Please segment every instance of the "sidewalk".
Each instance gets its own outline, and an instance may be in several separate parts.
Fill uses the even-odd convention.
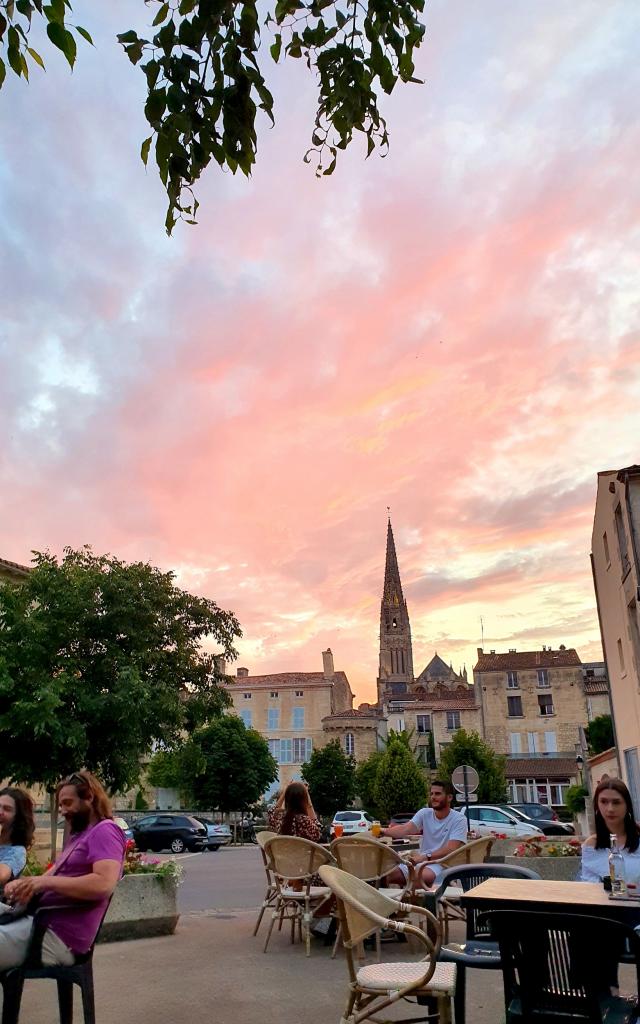
[[[222,1024],[256,1024],[277,1019],[280,1024],[335,1024],[339,1022],[347,989],[347,972],[344,958],[340,953],[334,962],[330,959],[331,949],[313,940],[311,958],[305,958],[303,944],[290,945],[286,934],[274,932],[267,954],[261,953],[267,925],[264,920],[258,937],[251,935],[256,916],[255,910],[196,912],[182,916],[175,936],[97,946],[94,962],[98,1024],[122,1024],[135,1019],[136,1024],[158,1024],[186,1020],[210,1020]],[[469,1024],[497,1024],[504,1019],[500,973],[479,971],[470,974],[467,997]],[[57,1021],[56,988],[54,982],[26,982],[21,1019],[26,1024],[52,1024]],[[405,944],[384,943],[383,959],[410,958]],[[403,1003],[389,1014],[389,1020],[409,1016],[415,1008]],[[76,994],[75,1024],[82,1022],[81,1008]]]

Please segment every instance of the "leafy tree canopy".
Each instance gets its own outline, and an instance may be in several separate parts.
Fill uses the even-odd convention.
[[[595,755],[609,749],[615,745],[612,720],[610,715],[599,715],[591,721],[585,730],[589,750],[592,755]]]
[[[356,792],[362,802],[363,808],[376,818],[380,818],[383,814],[377,804],[375,793],[375,788],[378,770],[381,760],[384,756],[383,751],[375,751],[357,766],[355,774],[355,782]]]
[[[392,93],[397,81],[414,82],[414,53],[422,41],[426,27],[419,19],[425,0],[276,0],[268,5],[265,23],[260,26],[257,0],[144,0],[153,16],[147,39],[130,29],[117,35],[131,63],[140,66],[146,82],[147,96],[144,111],[152,133],[142,142],[141,157],[146,165],[153,144],[156,162],[169,202],[165,226],[169,234],[178,218],[194,224],[198,205],[192,188],[213,158],[220,166],[250,174],[257,154],[256,114],[259,108],[273,123],[273,98],[265,82],[263,33],[270,38],[269,57],[277,63],[281,57],[304,59],[318,82],[318,106],[306,161],[314,160],[317,175],[333,173],[339,150],[344,150],[358,131],[367,137],[367,157],[377,147],[388,147],[387,125],[378,108],[378,92]],[[30,66],[45,67],[41,54],[31,45],[30,34],[33,18],[45,18],[48,41],[60,50],[72,68],[77,58],[77,36],[92,44],[88,30],[73,23],[71,0],[1,0],[0,13],[0,87],[8,65],[14,73],[28,79]]]
[[[338,811],[350,807],[355,795],[355,759],[350,755],[346,755],[339,742],[336,738],[324,747],[314,750],[309,761],[302,766],[302,776],[308,787],[315,810],[322,816],[332,816]]]
[[[497,754],[475,731],[469,732],[460,728],[455,733],[451,742],[444,750],[437,771],[438,776],[448,781],[456,767],[464,764],[471,765],[479,772],[478,802],[504,802],[507,797],[507,786],[505,772],[506,758]]]
[[[383,817],[389,818],[395,813],[406,811],[416,811],[425,804],[426,796],[426,780],[411,748],[408,733],[392,733],[387,740],[386,749],[378,764],[373,793],[376,804]]]
[[[219,683],[213,657],[202,650],[201,641],[212,638],[227,658],[235,657],[233,642],[241,634],[236,618],[209,600],[190,595],[175,586],[173,576],[144,563],[127,564],[109,555],[97,556],[88,547],[76,551],[67,548],[61,561],[49,554],[35,553],[35,567],[21,585],[0,587],[0,775],[28,785],[40,783],[50,790],[60,777],[81,766],[94,771],[113,792],[131,787],[140,776],[140,757],[150,751],[155,741],[171,746],[198,716],[200,723],[219,714],[230,701]]]
[[[233,810],[244,810],[257,802],[271,783],[277,779],[277,763],[269,751],[267,741],[255,730],[246,728],[241,719],[234,715],[226,715],[196,731],[188,741],[174,751],[155,775],[155,767],[152,762],[154,778],[172,779],[169,783],[182,791],[190,805],[205,810],[218,809],[226,813]],[[154,784],[168,784],[158,781]]]

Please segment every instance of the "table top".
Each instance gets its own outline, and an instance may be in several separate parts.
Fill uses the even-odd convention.
[[[473,904],[476,910],[491,904],[494,910],[500,905],[508,905],[519,904],[521,908],[525,904],[534,910],[534,905],[543,905],[550,909],[555,905],[570,908],[582,909],[599,908],[611,913],[624,909],[631,910],[640,915],[640,901],[636,900],[614,901],[609,899],[608,895],[600,884],[587,882],[539,880],[529,879],[515,879],[495,877],[487,879],[461,896],[463,903]]]

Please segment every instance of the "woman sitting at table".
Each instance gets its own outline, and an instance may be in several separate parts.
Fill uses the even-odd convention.
[[[280,794],[276,805],[268,814],[269,825],[273,831],[279,834],[299,837],[315,842],[319,842],[321,835],[321,825],[317,817],[312,804],[307,785],[302,782],[293,781]]]
[[[599,882],[609,875],[608,857],[611,845],[611,835],[615,835],[624,860],[626,882],[640,885],[640,830],[634,818],[632,801],[629,791],[624,782],[616,778],[608,778],[601,781],[596,788],[593,801],[596,829],[596,833],[584,841],[581,852],[581,869],[578,877],[580,881]]]
[[[0,890],[8,882],[18,877],[26,865],[27,853],[33,841],[35,829],[33,806],[30,796],[26,791],[15,787],[5,787],[0,790]]]

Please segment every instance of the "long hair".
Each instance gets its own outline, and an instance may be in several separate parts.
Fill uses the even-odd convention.
[[[615,778],[606,778],[599,783],[594,793],[593,804],[596,827],[596,849],[610,848],[610,833],[598,806],[599,797],[602,792],[608,789],[614,790],[624,798],[626,805],[626,810],[624,820],[624,825],[626,837],[626,848],[631,852],[635,852],[640,844],[640,837],[638,825],[635,821],[632,801],[628,788],[622,780]]]
[[[300,814],[306,814],[308,810],[308,793],[306,788],[302,782],[292,782],[286,787],[284,805],[285,811],[280,830],[280,835],[293,835],[293,827],[295,817]]]
[[[84,769],[68,776],[59,782],[56,791],[56,804],[58,800],[60,792],[63,787],[71,785],[75,787],[77,793],[80,798],[86,800],[93,798],[92,803],[93,809],[98,820],[109,819],[113,817],[111,801],[102,785],[92,773]]]
[[[33,801],[27,792],[19,788],[11,787],[3,787],[0,791],[0,796],[7,796],[13,799],[16,810],[10,833],[10,845],[24,846],[28,850],[33,842],[35,827]]]

